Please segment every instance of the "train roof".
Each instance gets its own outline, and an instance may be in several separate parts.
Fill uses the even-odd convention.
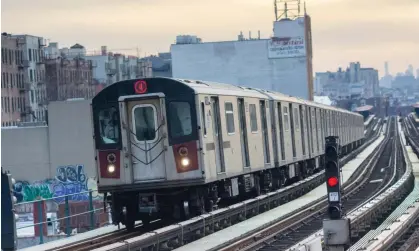
[[[350,111],[332,106],[328,106],[317,102],[305,100],[301,98],[296,97],[273,91],[256,88],[247,87],[209,81],[196,80],[186,79],[178,79],[174,79],[185,84],[194,89],[196,93],[224,95],[229,95],[242,96],[264,98],[268,97],[272,99],[279,100],[307,105],[320,108],[332,110],[355,115],[359,115],[358,113],[354,113]]]
[[[197,94],[230,95],[234,96],[249,97],[264,99],[270,99],[286,101],[325,109],[332,110],[355,115],[362,116],[357,113],[355,113],[336,107],[330,106],[296,97],[283,94],[278,92],[230,84],[208,81],[162,77],[154,77],[148,78],[126,80],[117,82],[106,87],[102,90],[93,98],[93,102],[102,102],[106,100],[118,100],[118,95],[136,95],[132,87],[134,83],[141,80],[149,81],[153,84],[149,85],[151,91],[155,88],[166,91],[166,95],[172,96],[182,91],[193,92]],[[171,85],[176,85],[176,83],[180,83],[174,89]],[[158,79],[164,80],[157,83]]]
[[[364,106],[358,107],[354,110],[357,112],[371,111],[374,107],[370,105],[366,105]]]

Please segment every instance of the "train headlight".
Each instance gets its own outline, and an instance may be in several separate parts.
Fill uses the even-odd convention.
[[[185,157],[183,159],[182,157],[181,163],[183,167],[185,167],[189,166],[190,162],[189,158]]]
[[[111,173],[115,172],[115,166],[113,164],[109,164],[111,165],[108,165],[107,169],[109,173]]]

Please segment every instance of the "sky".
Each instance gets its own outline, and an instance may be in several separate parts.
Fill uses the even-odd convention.
[[[135,55],[135,48],[139,48],[141,56],[169,51],[170,44],[174,43],[176,36],[182,34],[192,34],[202,38],[204,42],[236,40],[241,30],[246,36],[250,30],[254,37],[260,29],[262,39],[272,36],[274,13],[273,0],[99,0],[1,0],[1,31],[15,34],[28,34],[41,36],[52,42],[59,42],[60,48],[79,43],[85,46],[89,52],[99,51],[101,45],[107,45],[108,49]],[[346,67],[351,61],[359,61],[362,67],[373,67],[379,70],[381,76],[384,71],[384,62],[388,60],[391,73],[404,72],[411,63],[415,69],[419,68],[419,0],[307,0],[306,9],[312,20],[313,54],[314,71],[332,71],[340,67]]]

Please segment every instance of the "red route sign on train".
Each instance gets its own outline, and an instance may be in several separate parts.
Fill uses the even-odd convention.
[[[136,82],[135,83],[134,85],[135,93],[139,94],[143,94],[147,92],[147,84],[144,80],[140,80]]]

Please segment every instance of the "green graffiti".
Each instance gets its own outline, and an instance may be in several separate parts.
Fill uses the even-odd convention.
[[[53,193],[50,190],[49,186],[45,184],[42,184],[38,185],[27,185],[23,187],[23,201],[30,201],[42,199],[49,199],[53,197]]]

